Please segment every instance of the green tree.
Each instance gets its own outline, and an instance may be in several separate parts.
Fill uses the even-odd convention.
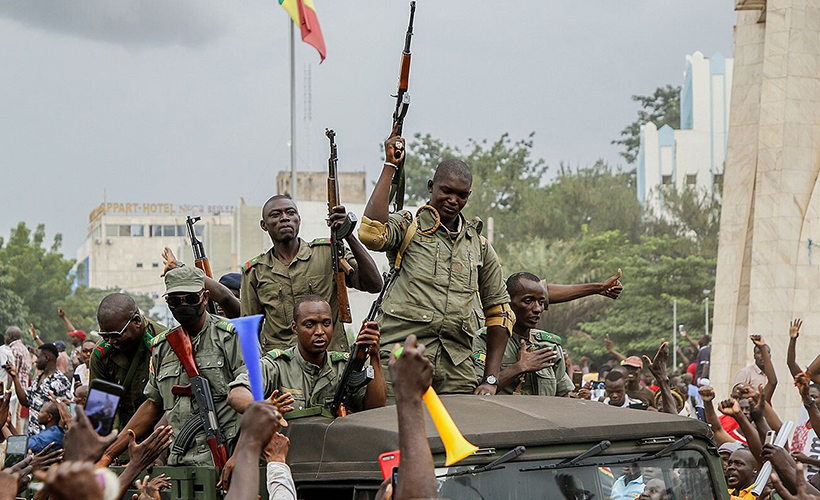
[[[650,232],[672,234],[676,236],[689,238],[695,244],[695,251],[700,255],[710,258],[716,258],[717,254],[721,204],[720,198],[702,190],[688,186],[682,190],[677,190],[672,186],[665,186],[662,193],[661,204],[663,211],[662,216],[651,212],[647,216],[647,226]]]
[[[56,234],[49,248],[44,247],[45,229],[41,223],[33,233],[22,221],[11,232],[8,242],[4,242],[0,239],[0,279],[7,283],[7,288],[19,297],[24,304],[27,323],[34,323],[38,329],[44,333],[43,339],[52,339],[56,332],[64,331],[64,327],[57,313],[57,304],[71,292],[71,283],[69,273],[74,261],[65,259],[59,250],[62,240],[61,234]]]
[[[5,271],[6,266],[0,262],[0,334],[4,333],[6,329],[11,326],[16,326],[25,329],[26,323],[26,309],[22,300],[10,287],[12,281],[7,271]]]
[[[407,155],[405,161],[405,191],[405,205],[421,205],[428,200],[429,196],[426,183],[432,178],[438,164],[446,158],[462,158],[461,153],[455,148],[444,143],[440,140],[432,137],[429,133],[424,135],[417,133],[407,144]]]
[[[652,95],[633,95],[632,100],[640,103],[641,107],[638,111],[638,118],[623,129],[620,134],[620,139],[613,140],[612,143],[621,145],[625,148],[620,154],[629,164],[634,163],[637,158],[640,145],[640,127],[649,122],[653,122],[659,128],[667,124],[676,129],[680,128],[680,94],[681,88],[667,85],[656,89]]]

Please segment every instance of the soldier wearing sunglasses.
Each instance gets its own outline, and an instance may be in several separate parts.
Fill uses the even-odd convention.
[[[225,435],[228,451],[232,452],[239,429],[239,415],[227,402],[229,384],[246,371],[239,342],[232,325],[222,317],[209,314],[206,309],[209,294],[205,287],[205,273],[197,268],[185,266],[169,270],[165,275],[166,301],[173,315],[190,338],[195,361],[202,375],[208,380],[213,398],[219,426]],[[149,435],[164,414],[176,435],[195,414],[196,400],[189,396],[174,393],[173,386],[188,384],[189,379],[179,359],[165,340],[165,332],[153,339],[148,381],[145,387],[146,399],[124,428],[132,430],[139,441]],[[192,446],[182,453],[171,452],[168,465],[213,466],[213,459],[204,432],[196,436]],[[128,447],[129,433],[122,431],[117,439],[108,449],[99,463],[105,466]]]
[[[148,379],[151,341],[160,333],[167,329],[163,325],[153,322],[141,313],[132,297],[122,293],[114,293],[105,297],[98,306],[97,319],[101,330],[99,333],[102,338],[94,348],[90,361],[90,380],[101,379],[124,387],[124,394],[117,412],[117,428],[124,426],[145,400],[144,389]]]

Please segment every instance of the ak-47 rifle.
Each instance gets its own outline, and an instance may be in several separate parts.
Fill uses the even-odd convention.
[[[352,319],[346,283],[346,275],[352,271],[352,267],[348,264],[344,257],[344,240],[354,231],[357,221],[356,215],[348,212],[344,223],[337,229],[331,228],[330,242],[332,257],[332,267],[338,304],[338,320],[343,323],[351,323]],[[337,164],[338,160],[337,149],[335,142],[335,131],[326,128],[326,135],[330,142],[330,154],[328,162],[328,179],[327,183],[328,205],[328,213],[330,217],[334,207],[341,205],[339,193]]]
[[[202,270],[208,278],[213,278],[212,272],[210,266],[209,260],[205,253],[203,243],[197,238],[194,227],[195,223],[201,220],[201,216],[193,217],[189,215],[186,220],[186,224],[191,244],[196,267]],[[213,301],[209,301],[207,306],[209,313],[215,313],[216,311]]]
[[[410,96],[408,92],[411,57],[410,47],[413,34],[413,25],[416,1],[410,1],[410,15],[408,27],[405,38],[405,44],[402,53],[398,85],[396,96],[396,106],[393,115],[393,126],[391,135],[402,135],[403,123],[410,104]],[[393,202],[396,211],[403,209],[405,185],[404,158],[396,166],[396,170],[392,178],[389,199]]]
[[[222,470],[228,460],[225,436],[219,426],[218,419],[209,382],[200,372],[194,359],[192,345],[189,337],[182,327],[178,327],[166,334],[165,338],[183,366],[190,380],[189,384],[172,386],[172,394],[193,397],[196,402],[196,413],[183,427],[180,433],[175,437],[172,450],[176,454],[182,454],[189,448],[195,436],[200,432],[205,432],[206,440],[211,452],[216,467]]]
[[[362,387],[366,385],[375,377],[372,366],[364,366],[368,356],[368,347],[355,344],[336,391],[330,410],[333,415],[340,417],[348,415],[346,407],[350,396]],[[374,321],[379,311],[386,292],[397,276],[399,271],[394,270],[389,274],[383,273],[383,285],[378,296],[372,304],[364,322]]]

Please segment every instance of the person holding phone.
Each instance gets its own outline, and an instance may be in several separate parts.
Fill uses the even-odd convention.
[[[239,340],[232,325],[225,319],[208,313],[206,309],[210,294],[204,287],[205,273],[192,265],[169,270],[165,275],[166,301],[171,312],[191,341],[193,357],[202,375],[208,380],[213,398],[219,426],[225,436],[228,453],[232,452],[238,435],[240,415],[227,403],[229,384],[246,371]],[[107,465],[128,447],[130,429],[138,440],[148,435],[164,415],[176,436],[191,418],[197,418],[195,411],[197,403],[194,397],[174,393],[173,386],[187,384],[189,379],[181,362],[165,339],[165,332],[153,339],[149,375],[145,390],[146,399],[99,461],[99,465]],[[214,462],[203,432],[194,438],[191,448],[181,452],[171,451],[167,465],[214,467]]]
[[[507,342],[501,364],[501,371],[498,378],[498,394],[513,394],[555,396],[573,396],[588,399],[590,393],[588,389],[581,389],[575,393],[576,387],[566,370],[564,351],[561,346],[562,340],[558,335],[536,329],[542,314],[546,309],[548,300],[547,291],[539,278],[534,274],[522,272],[511,275],[506,282],[506,288],[510,298],[510,306],[515,315],[512,337]],[[474,342],[473,356],[477,378],[483,377],[487,351],[487,328],[480,330]],[[617,285],[617,278],[600,285],[604,291]],[[574,285],[561,285],[569,288]],[[620,282],[617,286],[620,294]]]
[[[29,407],[30,411],[29,427],[28,432],[29,436],[34,436],[45,428],[38,420],[38,416],[45,404],[50,401],[51,394],[58,399],[71,398],[71,383],[67,377],[55,367],[59,351],[53,343],[44,343],[38,347],[39,353],[36,362],[37,369],[43,371],[27,390],[22,385],[16,367],[9,362],[4,367],[11,377],[14,384],[15,392],[21,405]]]
[[[166,330],[164,326],[151,320],[141,313],[135,301],[131,296],[121,293],[113,293],[102,299],[97,311],[97,318],[102,339],[93,349],[89,361],[89,379],[81,383],[86,386],[91,380],[98,379],[124,387],[124,393],[117,411],[118,422],[120,427],[129,421],[139,407],[145,400],[144,390],[149,377],[149,364],[152,341],[158,334]],[[83,355],[87,346],[83,343]]]

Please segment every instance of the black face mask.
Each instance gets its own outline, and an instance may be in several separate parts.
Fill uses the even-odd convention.
[[[182,305],[172,308],[171,311],[176,320],[184,325],[193,323],[201,317],[200,308],[200,304],[196,305]]]

